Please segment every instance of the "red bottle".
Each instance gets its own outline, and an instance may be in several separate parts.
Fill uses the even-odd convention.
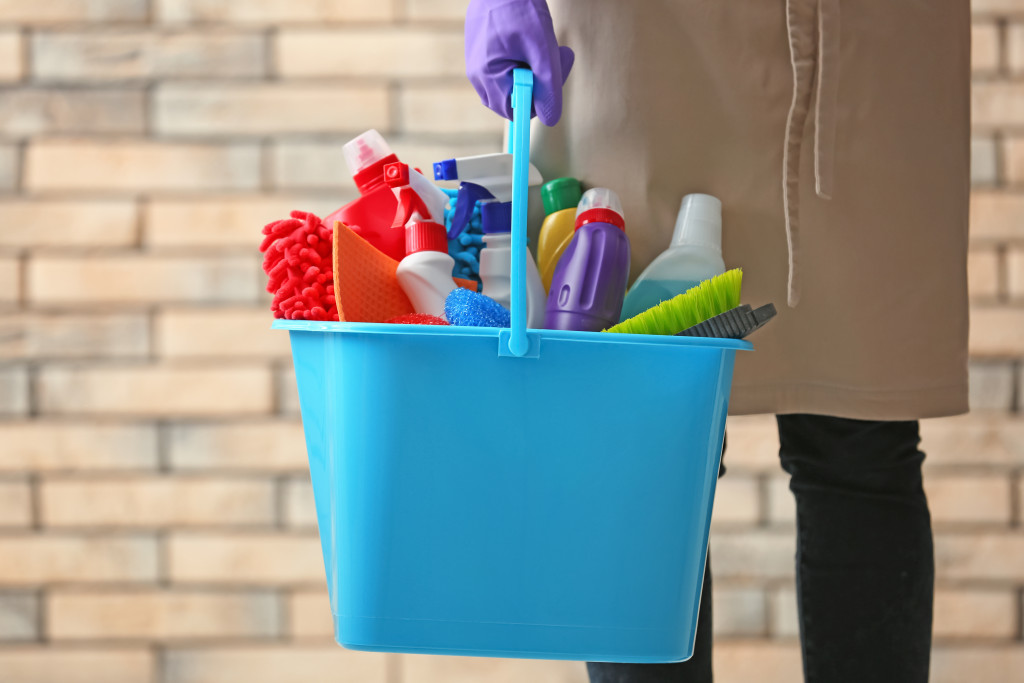
[[[396,197],[386,181],[384,171],[385,165],[399,161],[379,132],[371,129],[345,144],[343,150],[344,156],[361,196],[324,218],[324,225],[333,230],[334,221],[340,221],[379,250],[398,262],[406,256],[404,227],[396,229],[391,228],[398,206]]]

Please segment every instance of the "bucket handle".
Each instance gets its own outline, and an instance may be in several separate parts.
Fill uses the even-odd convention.
[[[529,163],[530,135],[530,123],[533,95],[533,74],[531,70],[517,67],[513,72],[513,85],[511,102],[513,110],[513,118],[509,137],[511,152],[513,156],[512,184],[511,277],[511,317],[508,349],[512,356],[524,357],[531,346],[526,332],[527,322],[527,299],[526,266]]]

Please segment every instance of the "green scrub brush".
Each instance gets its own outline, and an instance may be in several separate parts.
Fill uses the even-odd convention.
[[[739,306],[742,278],[742,269],[732,269],[703,282],[679,295],[620,323],[605,331],[616,333],[668,335],[675,335],[720,314]]]

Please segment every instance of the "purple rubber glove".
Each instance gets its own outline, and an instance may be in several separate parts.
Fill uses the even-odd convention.
[[[472,0],[467,11],[465,26],[465,53],[468,77],[485,105],[506,118],[511,119],[512,69],[519,67],[529,67],[534,73],[534,111],[542,123],[552,127],[560,119],[562,111],[562,87],[574,63],[574,53],[570,48],[558,45],[546,0]]]

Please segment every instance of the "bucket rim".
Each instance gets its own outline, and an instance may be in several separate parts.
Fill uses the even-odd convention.
[[[497,339],[500,333],[509,328],[495,328],[381,323],[318,321],[275,319],[271,328],[291,331],[342,334],[422,336],[427,337],[481,337]],[[748,351],[754,348],[750,341],[719,338],[632,334],[554,330],[545,329],[539,330],[529,329],[529,335],[539,335],[541,340],[553,340],[595,343],[658,346],[676,346]]]

